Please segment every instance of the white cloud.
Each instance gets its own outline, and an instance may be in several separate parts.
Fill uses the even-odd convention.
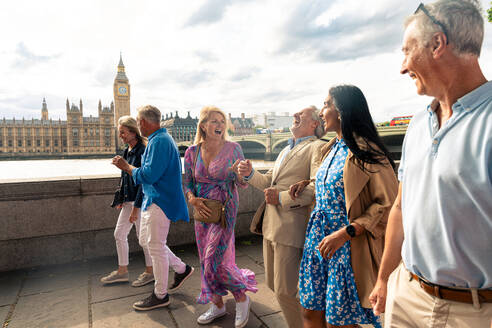
[[[172,1],[90,0],[77,2],[57,0],[38,1],[19,0],[0,4],[0,30],[2,34],[2,49],[0,53],[0,117],[39,118],[42,98],[46,96],[51,117],[65,119],[65,98],[77,103],[83,98],[85,115],[97,115],[97,105],[99,98],[105,106],[112,101],[112,85],[121,50],[131,86],[131,106],[133,114],[138,106],[148,103],[157,105],[164,113],[178,110],[184,116],[189,109],[195,116],[201,107],[213,103],[236,116],[243,111],[248,114],[273,111],[292,113],[302,107],[313,104],[320,106],[330,86],[339,83],[357,84],[365,93],[376,121],[386,120],[395,115],[412,113],[423,108],[429,99],[417,96],[412,80],[398,74],[402,57],[400,49],[403,17],[415,9],[417,2],[407,0],[398,2],[387,0],[368,1],[346,0],[323,1],[319,0],[206,0]],[[486,24],[486,37],[481,62],[486,76],[492,76],[492,24]],[[488,1],[482,0],[483,7],[488,7]]]

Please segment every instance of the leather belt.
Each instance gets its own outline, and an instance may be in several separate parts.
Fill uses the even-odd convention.
[[[457,289],[433,284],[424,280],[418,276],[411,272],[409,272],[412,278],[416,280],[424,291],[433,296],[443,299],[459,302],[465,303],[474,304],[473,299],[472,289]],[[478,299],[479,303],[492,303],[492,290],[486,289],[477,289]]]

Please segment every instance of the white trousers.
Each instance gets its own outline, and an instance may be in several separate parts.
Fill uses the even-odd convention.
[[[124,202],[122,206],[115,229],[114,233],[114,237],[116,242],[116,246],[118,257],[118,266],[128,266],[129,262],[129,250],[128,241],[127,237],[134,224],[136,231],[137,238],[139,238],[140,230],[140,222],[141,220],[140,211],[139,211],[137,220],[133,224],[129,220],[133,206],[133,202]],[[143,247],[143,249],[145,260],[145,266],[152,266],[152,261],[149,252],[147,248]]]
[[[151,256],[155,281],[154,294],[161,299],[167,294],[169,264],[176,273],[183,273],[186,269],[186,264],[169,249],[166,244],[170,225],[170,221],[162,210],[155,204],[153,204],[144,211],[142,211],[142,216],[140,230],[140,237],[139,241],[143,248],[147,247]]]

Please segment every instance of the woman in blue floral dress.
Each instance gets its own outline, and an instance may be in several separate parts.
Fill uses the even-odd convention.
[[[320,115],[324,123],[325,131],[335,131],[337,136],[321,149],[319,156],[319,167],[315,179],[315,190],[316,204],[307,227],[304,249],[300,269],[299,286],[300,302],[304,310],[304,327],[359,327],[359,324],[371,324],[375,327],[381,327],[379,320],[373,313],[368,300],[368,295],[375,282],[382,252],[384,231],[388,214],[397,192],[397,184],[393,163],[379,137],[370,115],[365,97],[356,86],[342,85],[331,88]],[[309,181],[303,181],[291,187],[291,196],[295,198]]]

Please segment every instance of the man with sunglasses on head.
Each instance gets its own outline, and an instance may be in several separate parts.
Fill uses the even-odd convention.
[[[377,283],[370,297],[376,315],[385,311],[385,328],[396,327],[490,327],[492,316],[492,83],[486,80],[478,61],[483,40],[484,23],[481,10],[476,4],[465,0],[441,0],[425,6],[421,4],[415,13],[406,19],[403,46],[404,59],[400,73],[409,75],[414,81],[419,95],[427,95],[435,98],[427,108],[414,116],[408,128],[403,145],[401,161],[398,174],[400,182],[399,192],[389,216],[385,247]]]

